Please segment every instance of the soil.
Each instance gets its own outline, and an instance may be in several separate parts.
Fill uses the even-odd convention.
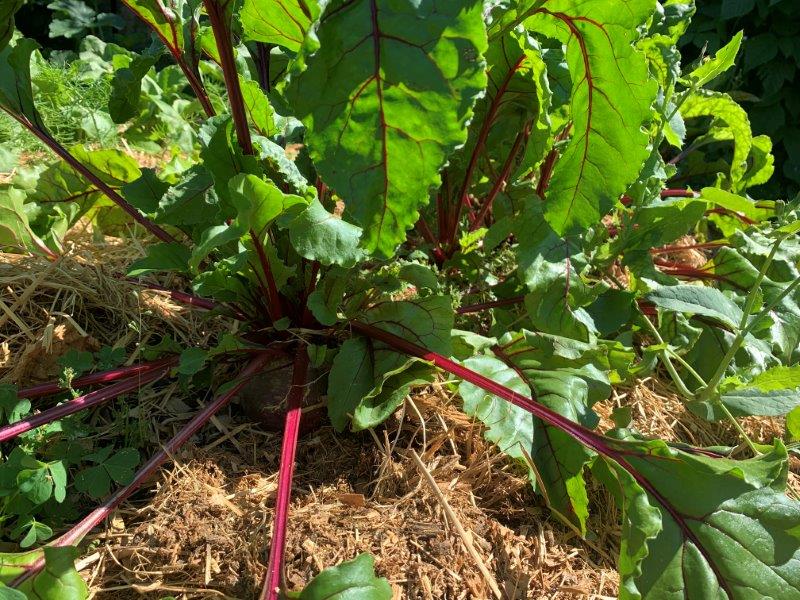
[[[438,383],[418,388],[393,417],[373,432],[336,434],[319,412],[318,423],[305,412],[304,421],[312,425],[299,443],[286,558],[286,585],[297,590],[322,569],[367,551],[375,555],[377,572],[389,579],[396,599],[489,599],[496,585],[506,599],[608,599],[617,596],[618,516],[605,490],[590,483],[591,516],[585,541],[555,519],[523,475],[483,437],[483,427],[459,411],[459,400]],[[119,509],[105,527],[88,538],[79,568],[97,599],[254,598],[264,570],[269,544],[281,436],[247,405],[249,396],[259,408],[270,393],[278,410],[286,388],[285,374],[255,384],[240,401],[217,416],[150,484]],[[123,281],[112,274],[136,256],[136,244],[91,246],[75,239],[69,255],[57,262],[0,254],[0,287],[5,308],[0,318],[0,380],[28,384],[50,378],[59,358],[69,346],[95,350],[98,344],[123,347],[135,361],[142,346],[169,335],[179,341],[204,342],[233,329],[231,322],[204,320],[201,314]],[[611,399],[595,407],[603,419],[600,428],[610,428],[613,409],[629,406],[635,427],[647,435],[701,445],[736,444],[737,434],[726,424],[709,424],[690,414],[662,380],[649,379],[616,391]],[[203,400],[173,382],[147,386],[127,418],[137,423],[143,457],[173,435]],[[750,419],[742,424],[753,438],[765,442],[784,433],[781,419]],[[119,435],[112,408],[100,408],[92,415],[100,430]],[[794,460],[789,477],[791,494],[800,495],[800,464]],[[324,400],[324,386],[306,396],[310,408]],[[472,545],[489,575],[485,577],[466,545]],[[458,520],[467,537],[460,536],[452,519]],[[430,486],[429,475],[441,494]]]

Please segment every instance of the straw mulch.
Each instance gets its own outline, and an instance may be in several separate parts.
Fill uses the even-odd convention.
[[[296,590],[322,569],[367,551],[375,555],[377,572],[390,580],[397,599],[489,599],[497,596],[510,599],[615,598],[619,582],[615,568],[619,532],[613,503],[604,490],[592,484],[590,534],[585,541],[554,519],[522,475],[482,437],[482,428],[458,410],[459,400],[437,384],[417,390],[385,426],[370,433],[340,435],[326,425],[303,436],[299,445],[286,559],[286,586]],[[255,598],[268,550],[281,437],[248,423],[234,404],[210,423],[154,480],[89,540],[80,567],[96,598]],[[118,278],[126,263],[142,254],[135,241],[123,245],[107,239],[101,248],[75,240],[67,256],[57,262],[0,254],[0,379],[29,385],[58,375],[57,360],[69,347],[94,350],[103,345],[125,347],[132,362],[143,345],[169,335],[180,342],[199,344],[234,326],[222,320],[206,321],[198,314]],[[631,406],[635,426],[645,434],[702,445],[736,443],[736,434],[725,424],[707,424],[690,414],[662,382],[648,379],[597,407],[607,427],[614,407]],[[160,383],[142,392],[129,417],[139,423],[142,455],[147,455],[176,431],[203,398],[192,397],[175,383]],[[782,423],[775,419],[746,419],[745,426],[754,438],[767,441],[782,434]],[[112,409],[102,408],[108,435],[114,434]],[[796,463],[789,483],[800,493]]]

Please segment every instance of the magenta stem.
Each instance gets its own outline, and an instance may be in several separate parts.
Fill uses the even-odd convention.
[[[167,366],[162,368],[149,371],[138,376],[134,376],[109,386],[78,397],[62,404],[7,426],[0,428],[0,442],[5,442],[33,429],[78,412],[114,399],[123,394],[139,388],[158,379],[168,371]]]
[[[697,193],[687,189],[665,189],[660,192],[661,198],[677,197],[686,198],[695,198],[700,196]]]
[[[515,140],[504,164],[500,175],[495,182],[477,216],[472,223],[470,227],[470,231],[474,231],[480,228],[485,220],[490,211],[494,201],[499,194],[505,187],[514,167],[517,156],[520,150],[528,139],[530,134],[530,124],[527,124],[523,130],[517,136]]]
[[[168,294],[172,300],[184,304],[204,310],[226,309],[231,310],[236,318],[241,321],[246,321],[251,320],[238,307],[230,306],[224,304],[220,304],[214,301],[184,292],[171,289],[167,287],[156,284],[141,282],[126,276],[125,280],[149,290],[164,292]]]
[[[242,372],[235,384],[208,404],[171,439],[165,444],[164,448],[152,456],[148,462],[136,473],[131,483],[118,490],[99,507],[93,511],[71,529],[52,543],[51,546],[69,546],[77,544],[95,527],[108,518],[113,511],[136,491],[158,468],[175,454],[211,417],[228,403],[254,375],[258,373],[268,361],[275,356],[274,352],[268,351],[253,359]],[[30,565],[25,572],[7,585],[16,587],[40,571],[44,565],[43,557]]]
[[[278,600],[279,596],[282,576],[293,474],[305,388],[308,372],[309,358],[305,345],[300,345],[295,356],[293,368],[292,386],[287,399],[288,411],[286,415],[278,480],[278,486],[271,545],[268,565],[259,600]]]
[[[154,236],[165,243],[177,243],[176,239],[162,228],[151,221],[130,204],[115,190],[103,181],[89,169],[70,154],[57,140],[33,123],[27,117],[11,112],[5,111],[33,134],[52,151],[69,165],[73,169],[93,185]]]
[[[177,364],[179,356],[171,356],[151,362],[128,366],[87,375],[73,379],[71,383],[73,388],[77,388],[116,381],[143,374],[156,369]],[[59,382],[51,382],[20,390],[17,395],[20,398],[34,399],[67,390]]]

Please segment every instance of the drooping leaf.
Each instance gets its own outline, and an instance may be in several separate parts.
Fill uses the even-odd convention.
[[[374,558],[368,554],[361,554],[351,561],[344,562],[337,566],[328,568],[319,573],[304,589],[298,596],[298,600],[391,600],[393,590],[386,579],[376,577],[374,571]]]
[[[747,170],[747,160],[753,144],[753,137],[747,113],[728,95],[723,93],[701,90],[690,95],[685,101],[681,109],[682,116],[686,119],[701,117],[712,117],[712,122],[708,133],[693,142],[695,146],[722,141],[732,141],[734,145],[733,155],[730,165],[729,177],[734,186],[743,178]]]
[[[596,223],[613,207],[629,185],[635,181],[648,155],[648,137],[643,128],[651,118],[651,104],[655,100],[657,84],[648,75],[647,59],[633,46],[637,30],[653,13],[654,3],[649,0],[626,0],[623,6],[603,0],[552,0],[533,7],[524,23],[529,30],[557,39],[566,45],[568,63],[573,85],[571,100],[572,139],[557,163],[548,189],[544,215],[558,235],[570,234]]]
[[[404,399],[411,385],[431,377],[432,370],[425,363],[398,353],[381,343],[360,337],[355,337],[345,342],[333,362],[328,385],[328,410],[333,426],[342,431],[348,423],[348,415],[354,415],[353,428],[357,430],[375,426],[387,417]],[[453,325],[452,299],[448,296],[430,296],[411,300],[381,302],[360,316],[366,322],[442,354],[449,355],[451,350],[450,332]]]
[[[240,15],[245,34],[250,39],[264,43],[280,45],[293,52],[297,52],[301,47],[307,31],[319,15],[319,3],[315,0],[244,0]]]
[[[676,286],[662,286],[646,295],[646,299],[662,308],[673,311],[709,317],[727,326],[732,330],[737,330],[741,322],[742,316],[742,311],[737,304],[719,290],[713,288],[691,285],[678,285]]]
[[[295,113],[307,127],[306,137],[316,169],[347,205],[346,214],[364,228],[363,246],[388,257],[405,237],[405,231],[417,221],[419,207],[427,202],[431,188],[440,182],[439,173],[452,151],[467,139],[466,126],[472,115],[472,105],[487,83],[481,56],[487,45],[481,3],[476,0],[455,0],[451,2],[368,0],[336,0],[328,4],[321,17],[316,40],[309,38],[305,47],[307,70],[293,75],[285,94]]]
[[[359,245],[363,232],[361,228],[345,221],[339,216],[329,213],[319,201],[314,199],[305,210],[296,217],[289,225],[289,232],[292,245],[299,254],[309,260],[316,260],[327,266],[331,265],[352,266],[364,255]]]
[[[786,450],[778,441],[773,451],[758,458],[740,461],[689,454],[670,448],[664,442],[616,442],[619,462],[606,461],[613,474],[606,481],[616,496],[622,498],[623,532],[619,566],[621,577],[620,598],[696,597],[705,599],[800,598],[800,506],[782,493],[786,478]]]
[[[466,364],[493,379],[497,377],[506,385],[529,396],[532,390],[538,402],[567,417],[590,428],[597,426],[598,418],[590,406],[610,393],[607,376],[596,365],[605,370],[609,365],[602,351],[591,345],[553,336],[544,336],[523,332],[517,335],[507,334],[493,350],[496,358],[481,357],[467,360]],[[465,402],[465,411],[477,416],[489,426],[486,435],[504,450],[528,466],[532,484],[545,496],[547,503],[558,517],[584,533],[588,514],[588,500],[583,473],[584,467],[592,458],[592,453],[566,433],[543,422],[468,383],[462,383],[459,389]],[[533,465],[527,463],[529,457]]]
[[[153,244],[147,247],[147,256],[132,263],[128,270],[128,276],[133,277],[137,277],[144,274],[154,272],[188,272],[188,262],[190,258],[190,251],[186,246],[178,242],[172,243],[161,243]]]

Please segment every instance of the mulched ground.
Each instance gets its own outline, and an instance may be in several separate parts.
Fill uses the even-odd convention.
[[[437,384],[419,389],[385,425],[372,432],[339,435],[325,425],[305,435],[300,442],[286,557],[286,585],[296,590],[322,569],[367,551],[375,555],[377,572],[390,580],[397,599],[489,599],[497,596],[510,599],[613,598],[618,590],[615,562],[619,534],[614,504],[604,490],[591,484],[592,516],[586,541],[555,520],[515,467],[483,440],[481,426],[460,413],[458,400]],[[91,536],[79,566],[96,598],[255,598],[268,550],[281,437],[248,422],[235,404],[211,423],[149,486],[121,508],[103,531]],[[180,341],[211,339],[234,326],[223,321],[206,322],[201,315],[119,279],[123,266],[143,253],[139,244],[109,241],[99,249],[77,235],[69,255],[56,263],[0,253],[0,379],[26,385],[53,378],[58,372],[57,360],[69,347],[94,350],[103,344],[126,348],[133,362],[141,346],[168,334]],[[704,423],[688,412],[662,381],[651,379],[615,392],[614,397],[596,408],[609,428],[612,409],[630,405],[636,427],[645,434],[701,445],[734,444],[737,436],[728,425]],[[133,412],[146,455],[175,432],[200,402],[173,383],[160,383],[143,390]],[[746,419],[744,426],[754,438],[766,441],[783,433],[783,423],[777,419]],[[96,421],[114,432],[114,412],[107,408],[97,410]],[[800,494],[800,466],[795,460],[790,477],[791,493]]]

